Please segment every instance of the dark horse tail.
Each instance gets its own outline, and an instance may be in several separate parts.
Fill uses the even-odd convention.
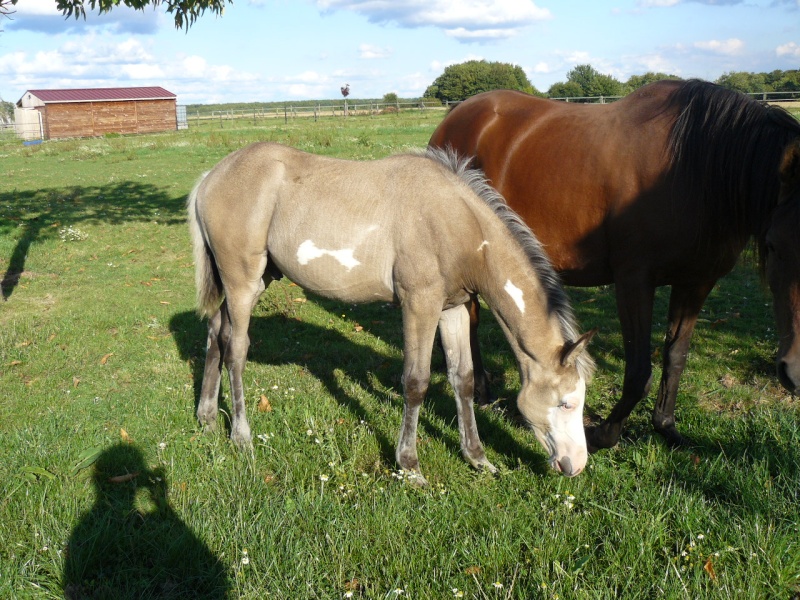
[[[199,180],[188,197],[187,206],[189,230],[192,242],[195,267],[195,276],[197,311],[200,316],[212,316],[219,307],[224,295],[222,284],[214,257],[209,246],[197,213],[197,199],[200,187],[207,174],[206,172]]]

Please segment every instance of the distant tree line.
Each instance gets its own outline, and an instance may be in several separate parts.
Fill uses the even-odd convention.
[[[0,96],[0,122],[7,122],[11,121],[14,115],[15,103],[4,101]]]
[[[566,81],[553,84],[544,94],[538,91],[530,82],[521,67],[507,63],[480,61],[473,60],[447,67],[426,90],[424,96],[438,99],[443,102],[463,100],[478,93],[495,89],[511,89],[553,98],[606,97],[623,96],[647,84],[664,79],[680,79],[676,75],[654,72],[631,76],[627,81],[623,82],[610,75],[601,73],[589,64],[578,65],[568,72]],[[800,70],[781,71],[777,70],[770,73],[729,72],[723,75],[714,82],[724,87],[746,93],[781,92],[800,92]]]

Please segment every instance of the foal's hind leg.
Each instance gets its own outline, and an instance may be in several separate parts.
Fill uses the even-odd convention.
[[[221,377],[222,360],[230,335],[230,330],[226,307],[224,303],[222,307],[209,319],[207,344],[205,364],[201,391],[197,409],[197,417],[200,424],[204,426],[207,431],[215,431],[218,412],[218,399]]]
[[[469,463],[477,469],[486,469],[494,474],[497,470],[488,460],[478,434],[472,399],[474,390],[473,375],[473,366],[470,348],[470,315],[467,307],[463,305],[442,312],[439,321],[439,329],[448,368],[448,377],[455,394],[462,454]]]
[[[250,428],[247,420],[242,377],[250,342],[248,331],[251,312],[259,297],[266,287],[265,282],[260,279],[254,284],[244,284],[237,286],[232,290],[226,289],[227,296],[226,301],[230,323],[230,338],[225,349],[223,360],[229,373],[232,401],[231,432],[231,439],[237,447],[244,450],[252,446],[252,438]]]
[[[419,485],[428,485],[420,470],[416,444],[419,412],[430,382],[430,365],[437,321],[440,308],[434,304],[417,301],[403,302],[404,364],[403,376],[404,404],[403,418],[396,453],[396,460],[401,468],[410,473],[410,480]]]

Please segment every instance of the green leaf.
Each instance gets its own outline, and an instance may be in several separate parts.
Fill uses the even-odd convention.
[[[588,554],[584,556],[577,559],[573,565],[571,570],[573,574],[576,574],[583,569],[583,568],[591,558],[591,555]]]
[[[20,469],[21,475],[30,481],[35,481],[42,478],[48,479],[50,480],[55,479],[55,475],[42,467],[34,466],[25,466]]]
[[[94,464],[102,452],[102,447],[94,447],[85,450],[80,454],[78,463],[73,467],[72,474],[74,476],[80,471]]]

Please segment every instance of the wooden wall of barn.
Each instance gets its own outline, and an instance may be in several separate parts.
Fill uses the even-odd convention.
[[[150,100],[99,102],[49,103],[44,108],[43,121],[45,138],[86,137],[100,136],[111,133],[128,134],[157,132],[177,129],[176,108],[176,101],[172,99],[166,100]]]

